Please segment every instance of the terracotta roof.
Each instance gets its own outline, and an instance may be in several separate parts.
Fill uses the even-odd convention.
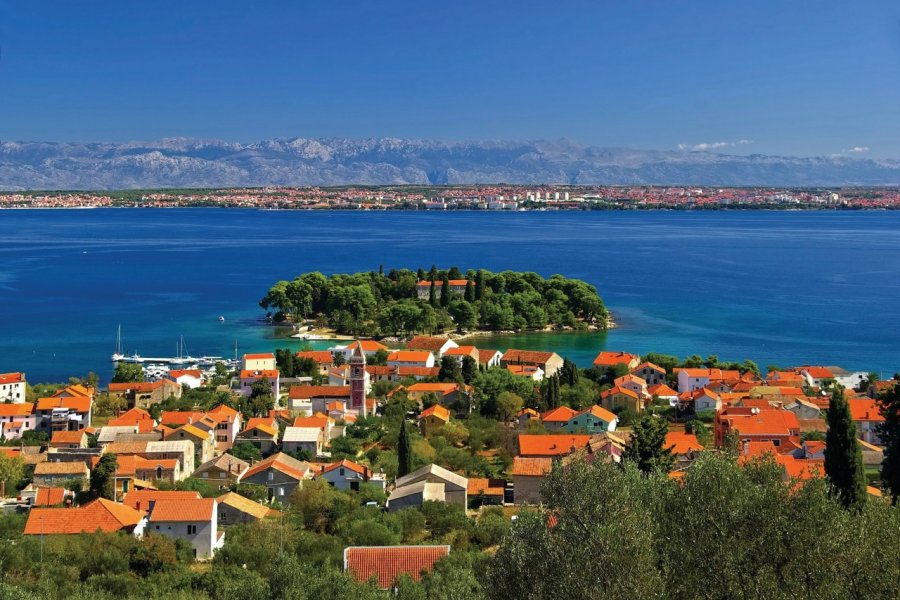
[[[229,492],[216,499],[219,505],[227,505],[239,511],[250,515],[257,519],[261,519],[269,515],[272,511],[267,507],[234,492]]]
[[[354,351],[358,346],[365,353],[374,353],[383,350],[388,350],[388,347],[374,340],[358,340],[351,343],[347,346],[347,350]]]
[[[240,373],[240,379],[259,379],[266,378],[270,380],[279,379],[279,371],[277,370],[242,370]]]
[[[848,400],[853,421],[864,421],[881,422],[885,420],[879,409],[877,401],[871,399],[856,398]]]
[[[172,381],[167,379],[161,379],[153,382],[139,382],[117,383],[110,383],[108,387],[108,391],[114,393],[118,393],[134,391],[138,393],[146,393],[151,392],[161,387],[172,387],[178,385]]]
[[[350,386],[332,386],[322,385],[318,386],[312,385],[302,385],[298,386],[292,386],[289,391],[289,399],[308,399],[317,397],[328,398],[341,398],[350,396]]]
[[[470,496],[484,495],[485,496],[503,496],[506,485],[500,485],[504,482],[493,481],[487,478],[468,478],[467,494]]]
[[[617,420],[617,416],[612,412],[598,405],[595,405],[578,414],[588,413],[597,418],[609,423],[611,423]]]
[[[92,402],[90,398],[84,397],[46,397],[38,400],[35,410],[42,411],[47,411],[56,408],[66,408],[81,413],[86,413],[90,410]]]
[[[79,397],[93,397],[94,393],[94,388],[84,386],[80,384],[72,385],[58,390],[51,395],[57,397],[67,395]]]
[[[491,349],[478,349],[478,361],[481,363],[486,363],[493,359],[496,355],[501,353],[497,350]]]
[[[329,472],[339,468],[345,468],[365,476],[367,472],[367,468],[352,461],[345,459],[341,460],[341,461],[330,464],[322,469],[322,473]]]
[[[678,431],[669,431],[666,436],[664,447],[671,449],[672,453],[676,455],[683,455],[689,452],[703,450],[704,448],[699,442],[696,435]]]
[[[543,435],[522,434],[518,436],[520,455],[549,457],[560,456],[585,448],[590,440],[590,435],[575,435],[563,434]]]
[[[467,279],[449,279],[449,286],[463,287],[467,285],[468,281]],[[429,280],[422,280],[417,283],[417,287],[430,287],[432,282]],[[436,289],[439,290],[443,284],[443,280],[435,280],[434,283]]]
[[[805,371],[807,373],[814,379],[829,379],[834,377],[833,372],[829,368],[822,366],[806,366],[800,368],[801,372]]]
[[[311,417],[299,416],[294,419],[293,427],[316,428],[322,430],[326,429],[329,423],[329,417],[322,415],[315,415]]]
[[[554,352],[536,351],[509,349],[503,355],[501,360],[508,363],[533,363],[541,365],[545,364],[555,356],[557,356]]]
[[[630,397],[638,400],[638,394],[632,390],[619,386],[615,386],[601,393],[601,397],[605,398],[611,395],[622,394]]]
[[[400,377],[408,376],[431,377],[435,377],[439,374],[440,368],[435,367],[407,366],[401,365],[397,367],[397,372]]]
[[[553,462],[551,458],[536,458],[514,457],[512,467],[510,473],[515,476],[538,476],[542,477],[548,475],[552,470],[553,466]]]
[[[636,366],[632,371],[638,371],[648,369],[663,373],[666,373],[666,370],[662,367],[651,362],[645,361]]]
[[[253,417],[248,420],[244,428],[240,433],[242,434],[257,429],[271,436],[274,436],[278,434],[278,426],[274,417]]]
[[[208,414],[213,415],[226,415],[231,417],[235,417],[240,414],[237,410],[224,404],[220,404],[215,407],[208,412]]]
[[[274,360],[275,357],[273,353],[254,353],[256,354],[250,353],[252,354],[245,354],[243,357],[244,360],[261,360],[270,359]]]
[[[450,413],[448,409],[438,403],[421,412],[420,418],[425,418],[433,416],[444,421],[450,421]]]
[[[197,411],[163,411],[160,416],[160,424],[172,426],[178,426],[194,422],[200,419],[204,413]]]
[[[155,502],[150,513],[150,522],[186,522],[209,521],[213,518],[216,501],[212,498],[200,498],[196,499],[160,499]]]
[[[416,383],[408,387],[406,391],[413,392],[419,392],[426,393],[430,392],[443,395],[447,395],[459,391],[459,385],[455,383]]]
[[[33,412],[34,404],[32,403],[21,403],[17,404],[9,403],[0,404],[0,417],[29,416]]]
[[[415,336],[406,345],[407,349],[412,350],[426,350],[430,352],[438,352],[448,341],[452,341],[448,338],[429,336]]]
[[[151,502],[155,503],[157,501],[164,500],[188,501],[200,498],[200,493],[193,491],[172,491],[150,490],[134,490],[125,494],[123,500],[123,504],[132,508],[140,510],[148,510]]]
[[[36,492],[34,506],[53,506],[63,504],[68,491],[61,487],[37,487]]]
[[[420,580],[422,572],[430,572],[437,561],[449,554],[450,550],[449,544],[439,546],[398,546],[376,547],[349,547],[344,550],[344,569],[352,574],[360,582],[368,582],[374,575],[380,588],[387,589],[396,582],[400,575],[405,574],[415,581]]]
[[[648,388],[648,393],[659,397],[675,397],[679,394],[666,384],[658,384]]]
[[[168,376],[176,380],[180,377],[184,376],[188,376],[200,379],[202,378],[202,372],[198,369],[183,369],[179,370],[168,370]]]
[[[111,532],[134,528],[144,517],[144,513],[102,498],[78,508],[34,508],[30,511],[23,534],[28,535],[56,535],[86,533],[91,533],[96,531]]]
[[[622,364],[627,365],[632,362],[641,360],[639,356],[625,352],[601,351],[595,358],[593,362],[594,366],[601,366],[608,367]]]
[[[425,363],[429,360],[431,353],[427,351],[405,350],[395,350],[390,353],[387,358],[387,361],[392,362],[402,362]]]
[[[333,356],[330,351],[298,351],[295,355],[299,358],[307,358],[318,364],[326,364],[331,365],[333,362]]]
[[[79,431],[54,431],[51,440],[51,445],[56,444],[80,444],[84,438],[86,434],[83,430]]]
[[[451,348],[444,353],[445,356],[468,356],[475,358],[480,355],[479,351],[475,346],[469,345],[465,345]]]
[[[86,464],[80,460],[71,462],[42,462],[35,465],[34,475],[79,475],[84,476],[88,474],[88,468]]]
[[[308,471],[308,465],[286,454],[280,452],[254,465],[243,475],[242,479],[245,480],[257,474],[265,471],[271,468],[291,477],[299,481],[305,478]]]
[[[579,414],[577,411],[568,406],[563,405],[547,411],[541,415],[542,422],[561,423],[565,423],[575,415]]]
[[[723,414],[722,418],[730,423],[732,427],[738,431],[740,435],[791,435],[791,430],[799,432],[799,423],[795,413],[785,410],[760,410],[754,414],[746,415],[730,414],[734,409],[729,408],[727,412]]]
[[[9,384],[23,382],[25,378],[24,373],[16,372],[6,373],[0,374],[0,384]]]
[[[505,368],[511,373],[518,376],[533,377],[541,368],[537,366],[531,365],[508,364]]]

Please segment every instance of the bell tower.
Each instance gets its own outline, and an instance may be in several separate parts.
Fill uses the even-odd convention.
[[[369,374],[366,370],[366,358],[361,348],[361,344],[356,341],[356,346],[352,353],[348,362],[350,371],[350,409],[354,411],[359,415],[364,417],[367,416],[366,396],[367,394]]]

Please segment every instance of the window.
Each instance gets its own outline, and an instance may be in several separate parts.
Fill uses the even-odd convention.
[[[226,473],[224,472],[220,472],[219,474],[219,478],[221,479],[225,479],[226,477]]]
[[[345,474],[345,470],[344,468],[340,468],[340,476],[344,476]]]
[[[187,534],[190,535],[195,535],[197,532],[197,526],[192,524],[188,524],[190,525],[187,525]]]
[[[269,481],[273,481],[274,479],[274,473],[271,471],[269,471],[267,475],[268,482]]]

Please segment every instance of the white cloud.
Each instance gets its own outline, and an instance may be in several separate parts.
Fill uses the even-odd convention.
[[[705,151],[751,144],[753,140],[743,139],[731,142],[721,141],[692,144],[681,143],[677,146],[679,150],[686,151]]]
[[[864,153],[869,151],[869,147],[865,146],[855,146],[851,148],[841,151],[844,153]]]

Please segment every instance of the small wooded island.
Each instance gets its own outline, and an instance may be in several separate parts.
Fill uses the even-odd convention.
[[[300,323],[312,319],[317,327],[333,329],[336,333],[359,336],[404,336],[420,333],[438,333],[454,329],[460,333],[561,329],[607,329],[610,317],[595,287],[581,280],[554,275],[546,279],[536,273],[507,271],[495,273],[482,269],[463,272],[456,266],[442,271],[433,266],[429,271],[407,269],[326,276],[319,272],[304,273],[291,281],[279,281],[270,288],[259,304],[275,323]]]

